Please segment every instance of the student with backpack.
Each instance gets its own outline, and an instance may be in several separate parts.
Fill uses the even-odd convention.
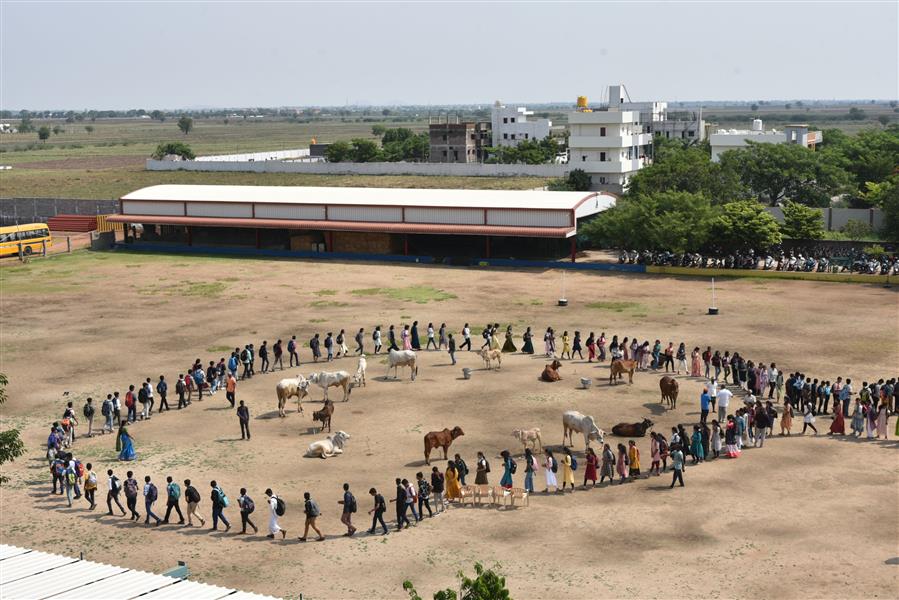
[[[238,505],[240,509],[242,528],[241,534],[246,534],[247,525],[252,526],[254,533],[258,533],[258,527],[251,521],[250,516],[255,510],[255,505],[252,499],[247,494],[246,488],[241,488],[239,497],[238,498]]]
[[[218,522],[220,519],[226,528],[225,532],[229,531],[231,527],[229,522],[222,512],[229,505],[229,501],[223,489],[219,487],[216,481],[212,480],[210,483],[211,488],[212,514],[212,518],[213,524],[211,529],[215,532],[218,528]]]
[[[270,539],[274,539],[275,535],[280,532],[282,536],[282,540],[286,538],[287,531],[281,528],[277,518],[283,516],[286,511],[286,505],[284,501],[276,496],[269,487],[264,493],[267,497],[270,510],[269,531],[271,532],[266,536]]]
[[[274,345],[272,349],[273,353],[272,370],[273,372],[276,365],[280,367],[280,370],[284,371],[283,364],[283,351],[282,340],[278,339]]]
[[[558,470],[558,463],[553,455],[552,449],[545,449],[545,455],[544,470],[546,482],[546,488],[544,489],[544,493],[548,492],[550,487],[556,488],[554,491],[559,492],[556,474]]]
[[[141,420],[149,419],[148,407],[149,399],[147,393],[147,388],[145,385],[141,385],[140,389],[138,391],[137,397],[138,401],[141,405]]]
[[[349,490],[349,483],[343,483],[343,499],[337,502],[344,507],[343,509],[341,517],[341,522],[347,526],[347,530],[346,537],[351,537],[357,530],[352,524],[352,514],[356,512],[357,510],[356,500],[354,496]]]
[[[459,480],[459,484],[463,486],[466,485],[465,478],[469,471],[469,470],[465,462],[461,457],[460,454],[456,453],[453,460],[458,476]]]
[[[297,350],[297,346],[296,337],[294,334],[288,342],[287,349],[289,356],[289,366],[292,367],[296,364],[296,366],[300,366],[299,356]]]
[[[445,497],[445,477],[436,466],[432,468],[431,479],[431,488],[434,494],[435,506],[435,511],[438,515],[445,510],[447,503]]]
[[[250,356],[249,345],[246,345],[240,353],[239,357],[241,362],[243,366],[243,371],[240,377],[241,380],[250,378]]]
[[[434,517],[430,504],[431,487],[427,480],[424,477],[422,472],[417,472],[416,477],[418,488],[418,510],[419,514],[423,519],[423,509],[427,508],[430,517]]]
[[[374,503],[374,507],[370,510],[368,514],[373,516],[371,528],[366,532],[374,535],[377,524],[380,523],[383,531],[383,535],[388,535],[389,531],[383,519],[383,515],[386,511],[386,503],[385,498],[373,487],[369,489],[369,494],[373,497]]]
[[[167,383],[165,379],[164,375],[160,375],[159,380],[156,386],[156,390],[160,397],[158,412],[160,413],[166,410],[171,410],[167,402]]]
[[[152,507],[158,497],[158,491],[155,485],[151,481],[151,476],[145,476],[145,483],[143,493],[145,500],[145,508],[146,512],[145,519],[145,524],[149,524],[150,518],[155,519],[155,526],[159,526],[162,521],[152,510]]]
[[[137,418],[136,407],[136,400],[134,390],[134,385],[130,383],[128,391],[125,395],[124,403],[127,410],[127,419],[129,423],[135,422]]]
[[[84,480],[84,495],[86,500],[90,503],[89,510],[94,510],[96,506],[95,498],[95,494],[97,487],[97,476],[92,470],[92,464],[88,463],[85,465]]]
[[[108,510],[108,515],[113,515],[112,504],[114,501],[121,512],[121,516],[125,516],[126,512],[120,501],[118,496],[122,489],[122,485],[119,479],[114,474],[112,469],[107,470],[108,482],[107,502]]]
[[[187,515],[188,521],[187,525],[191,527],[193,526],[192,518],[196,517],[200,522],[201,527],[205,525],[205,520],[197,511],[201,498],[201,497],[197,489],[191,485],[191,479],[185,479],[184,484],[185,488],[184,492],[187,503]]]
[[[504,450],[500,453],[503,460],[503,465],[504,469],[500,484],[504,489],[511,490],[513,486],[513,481],[512,476],[517,470],[517,464],[511,456],[508,450]]]
[[[178,409],[186,408],[187,404],[185,397],[187,390],[187,386],[183,374],[179,374],[178,380],[176,383],[176,387],[175,389],[178,396]]]
[[[103,433],[111,433],[113,428],[113,411],[112,394],[107,394],[107,398],[103,402],[101,406],[101,414],[105,419],[105,423],[103,429]]]
[[[166,489],[167,497],[167,506],[165,515],[163,521],[164,524],[168,524],[171,513],[173,509],[176,511],[179,517],[179,524],[184,524],[185,522],[184,517],[180,508],[180,504],[181,490],[179,485],[175,482],[171,476],[168,476]]]
[[[304,492],[304,512],[306,516],[304,534],[299,539],[300,541],[305,542],[307,538],[309,528],[311,527],[319,536],[316,541],[323,541],[326,539],[316,525],[316,520],[321,514],[320,509],[316,502],[312,499],[309,492]]]
[[[92,403],[92,398],[88,397],[85,404],[83,408],[83,415],[87,421],[88,425],[87,437],[92,437],[93,433],[92,432],[93,420],[95,413],[95,409]]]

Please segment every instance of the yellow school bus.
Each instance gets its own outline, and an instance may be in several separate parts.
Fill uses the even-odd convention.
[[[0,256],[18,255],[20,243],[24,255],[36,254],[42,252],[42,241],[45,241],[48,248],[53,244],[51,234],[47,225],[43,223],[33,223],[20,225],[0,227]]]

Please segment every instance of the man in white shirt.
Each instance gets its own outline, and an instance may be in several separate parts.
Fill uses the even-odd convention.
[[[465,324],[462,330],[463,342],[459,347],[459,351],[461,351],[463,347],[466,347],[468,351],[471,351],[471,334],[470,329],[468,323]]]
[[[773,395],[775,390],[777,377],[779,372],[774,363],[772,363],[768,370],[768,382],[769,388],[768,395],[768,399],[773,399]]]
[[[717,393],[716,397],[718,408],[718,419],[719,423],[725,423],[730,400],[733,395],[727,388],[726,385],[722,385],[720,390]]]

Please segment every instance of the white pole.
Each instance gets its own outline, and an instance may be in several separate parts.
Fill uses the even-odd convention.
[[[714,308],[716,307],[715,288],[715,280],[716,279],[712,278],[712,307]]]

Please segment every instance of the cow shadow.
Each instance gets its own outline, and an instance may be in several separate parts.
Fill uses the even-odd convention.
[[[665,414],[669,411],[665,406],[659,403],[649,402],[642,405],[645,409],[649,410],[652,416],[660,416]]]
[[[274,411],[270,411],[256,415],[254,418],[257,420],[268,420],[275,419],[279,418],[279,414],[277,410],[272,410]],[[294,414],[298,414],[295,411]]]
[[[426,463],[426,462],[423,458],[422,460],[412,461],[403,465],[407,468],[429,467],[434,466],[440,466],[435,464],[440,461],[446,462],[451,459],[442,459],[432,460],[430,464]]]

